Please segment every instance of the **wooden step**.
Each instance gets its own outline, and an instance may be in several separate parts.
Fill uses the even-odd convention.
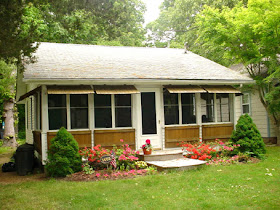
[[[159,150],[157,151],[153,151],[151,155],[144,155],[143,153],[139,155],[139,160],[144,161],[165,161],[177,159],[183,158],[183,151],[181,150]]]

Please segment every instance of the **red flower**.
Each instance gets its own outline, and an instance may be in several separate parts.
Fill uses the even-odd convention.
[[[150,144],[151,143],[149,138],[148,140],[147,138],[146,143],[146,144]]]

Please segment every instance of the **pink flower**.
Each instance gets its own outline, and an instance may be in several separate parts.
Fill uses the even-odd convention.
[[[119,156],[119,160],[127,160],[127,157],[126,159],[125,154],[124,156],[123,154]]]
[[[129,175],[126,171],[124,174],[124,175],[128,176]]]
[[[138,151],[136,151],[136,154],[140,154],[140,152]]]
[[[147,138],[146,143],[146,144],[150,144],[151,143],[149,138],[148,140]]]
[[[107,174],[102,175],[107,178],[108,177],[110,176]]]
[[[120,139],[120,142],[124,142],[124,140],[122,139]]]
[[[101,174],[100,173],[96,173],[95,177],[96,175],[96,177],[100,177]]]

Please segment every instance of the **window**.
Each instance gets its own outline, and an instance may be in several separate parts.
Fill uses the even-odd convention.
[[[70,95],[70,113],[71,121],[71,129],[77,129],[88,128],[88,95],[86,94],[80,95],[76,94],[74,95]]]
[[[230,122],[230,103],[229,94],[223,93],[225,94],[216,94],[217,104],[217,121],[220,122]]]
[[[52,130],[61,129],[59,128],[63,127],[67,128],[67,111],[66,100],[66,96],[65,94],[61,95],[57,94],[52,94],[48,95],[48,107],[49,125],[49,129]]]
[[[131,109],[131,95],[129,94],[118,94],[114,95],[104,94],[95,94],[94,97],[95,122],[95,127],[98,128],[104,128],[127,127],[132,127],[132,122],[131,118],[132,114]]]
[[[196,123],[196,118],[195,101],[195,94],[181,94],[182,106],[182,122],[183,124],[187,124]]]
[[[178,124],[179,124],[179,109],[178,98],[178,94],[171,94],[166,91],[165,93],[164,91],[164,109],[165,121],[165,125]]]
[[[201,96],[201,105],[202,123],[212,122],[215,122],[214,107],[214,94],[212,93],[202,93]]]
[[[244,93],[242,96],[242,113],[245,114],[245,113],[249,114],[251,113],[250,100],[250,94],[248,93]]]
[[[131,95],[127,94],[122,94],[120,95],[114,95],[115,97],[115,123],[116,127],[132,127],[131,116]]]
[[[95,127],[98,128],[112,128],[112,121],[111,102],[111,95],[106,95],[96,94],[94,95],[95,109]]]
[[[180,94],[174,93],[170,93],[166,91],[165,93],[164,91],[164,109],[165,121],[165,125],[180,124],[189,124],[196,123],[196,119],[195,100],[195,94],[191,93],[184,93]]]
[[[35,94],[34,97],[35,105],[34,103],[35,109],[34,118],[35,128],[36,130],[40,130],[41,128],[41,94],[39,93],[37,94]]]
[[[30,97],[30,129],[33,130],[33,107],[34,105],[33,101],[33,97]]]

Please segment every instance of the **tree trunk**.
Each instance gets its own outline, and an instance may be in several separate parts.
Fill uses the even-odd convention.
[[[10,98],[10,99],[4,101],[3,108],[3,114],[5,126],[4,129],[4,137],[3,146],[10,147],[17,147],[18,144],[17,144],[15,136],[14,121],[14,106],[15,102],[14,99]]]
[[[276,142],[277,146],[280,146],[280,125],[277,125],[276,123],[276,130],[275,128],[277,137],[277,144]]]

